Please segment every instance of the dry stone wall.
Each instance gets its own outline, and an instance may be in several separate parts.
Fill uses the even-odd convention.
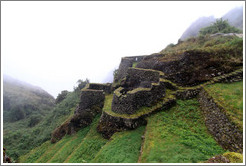
[[[115,90],[112,103],[112,111],[123,114],[134,114],[137,110],[138,109],[143,106],[149,106],[151,105],[159,99],[165,96],[165,83],[161,81],[160,80],[160,72],[152,70],[140,69],[129,68],[127,72],[126,81],[122,86]]]
[[[204,90],[202,90],[199,94],[199,100],[201,107],[202,110],[204,114],[205,119],[205,123],[207,127],[209,132],[213,135],[215,139],[223,148],[231,151],[236,152],[242,153],[243,151],[243,134],[228,118],[225,113],[225,108],[223,108],[217,104],[209,94]]]

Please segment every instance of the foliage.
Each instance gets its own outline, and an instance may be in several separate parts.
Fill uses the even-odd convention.
[[[147,162],[180,163],[190,163],[195,162],[204,161],[208,159],[214,155],[223,153],[224,151],[216,142],[212,137],[207,131],[197,100],[193,99],[184,101],[180,100],[177,101],[177,105],[169,110],[164,111],[156,114],[148,118],[148,122],[145,137],[145,141],[143,146],[143,150],[141,158],[141,162]]]
[[[229,83],[219,83],[207,86],[205,88],[213,98],[221,104],[225,108],[227,112],[226,112],[230,119],[242,130],[243,130],[243,81],[239,81],[241,82]]]
[[[92,161],[92,162],[99,163],[135,163],[138,161],[142,140],[141,136],[143,135],[146,126],[142,126],[132,131],[127,131],[116,133],[112,136],[110,141],[105,145],[101,149],[96,156]]]
[[[62,93],[59,93],[55,101],[56,104],[60,103],[63,99],[64,100],[69,92],[67,90],[63,90],[63,91],[60,92]]]
[[[201,36],[202,35],[212,34],[219,33],[241,33],[241,30],[238,29],[232,26],[230,26],[227,20],[223,20],[221,17],[220,19],[218,19],[210,26],[203,28],[201,28],[199,32]]]
[[[65,99],[59,103],[44,116],[40,116],[34,113],[27,118],[14,122],[4,122],[3,129],[4,127],[3,134],[3,141],[4,145],[8,150],[8,155],[16,161],[20,155],[24,155],[32,149],[39,146],[48,140],[50,140],[52,131],[56,128],[72,114],[76,108],[77,103],[78,105],[80,92],[78,91],[73,92],[69,93]]]
[[[22,83],[22,84],[15,82],[7,80],[4,80],[3,85],[3,110],[4,122],[14,122],[23,119],[28,118],[32,115],[35,114],[40,116],[41,117],[47,115],[47,114],[54,106],[54,98],[46,92],[38,87],[34,87],[30,85]]]
[[[85,78],[87,79],[85,81],[80,79],[77,81],[77,85],[78,83],[77,87],[74,87],[74,91],[79,91],[85,87],[87,83],[88,84],[90,82],[89,79]]]
[[[120,70],[116,69],[113,71],[114,80],[116,77],[117,79],[118,73],[118,71]]]

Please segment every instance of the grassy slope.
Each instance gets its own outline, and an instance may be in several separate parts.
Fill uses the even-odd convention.
[[[4,123],[3,140],[4,145],[7,149],[7,153],[14,161],[18,161],[18,157],[23,155],[27,153],[34,148],[39,146],[45,142],[50,139],[51,132],[60,124],[68,118],[74,111],[76,107],[75,107],[78,102],[79,96],[79,92],[71,92],[65,100],[55,106],[43,120],[34,127],[28,127],[28,123],[29,123],[28,119],[24,119],[13,123]]]
[[[92,161],[92,162],[99,163],[136,163],[138,160],[141,146],[142,140],[141,136],[143,135],[145,128],[145,126],[141,126],[135,130],[127,131],[116,133],[112,136],[112,140],[105,145],[96,156]]]
[[[145,136],[145,140],[142,154],[141,158],[141,162],[145,162],[174,163],[192,163],[206,160],[214,155],[223,153],[224,151],[208,133],[200,110],[197,100],[187,100],[186,101],[178,100],[176,106],[164,112],[160,112],[148,118],[148,122]]]
[[[241,129],[243,129],[243,81],[239,81],[241,82],[229,83],[221,83],[210,85],[206,87],[205,88],[213,98],[217,101],[226,109],[227,113],[227,115],[229,115],[232,121]]]
[[[65,162],[74,163],[80,163],[91,162],[91,161],[95,156],[104,144],[105,145],[108,140],[104,139],[96,130],[97,125],[100,117],[98,116],[97,116],[91,125],[91,129],[83,140],[77,147],[73,152],[65,161]]]

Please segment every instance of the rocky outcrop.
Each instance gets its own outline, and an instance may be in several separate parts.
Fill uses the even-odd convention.
[[[103,90],[99,90],[89,89],[86,88],[81,90],[80,102],[77,107],[74,113],[74,115],[65,122],[59,127],[53,131],[51,141],[53,143],[57,142],[59,140],[67,134],[72,134],[76,132],[80,129],[89,125],[97,114],[100,113],[103,107],[105,98],[105,94]]]
[[[205,123],[207,127],[209,132],[213,135],[215,139],[223,148],[231,151],[236,152],[242,153],[243,149],[243,134],[237,126],[231,122],[229,118],[227,117],[225,108],[224,108],[217,104],[211,96],[204,90],[202,90],[199,94],[199,102],[201,106],[201,108],[204,114],[205,119]]]

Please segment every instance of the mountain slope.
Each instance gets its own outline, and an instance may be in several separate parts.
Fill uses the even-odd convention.
[[[212,16],[208,17],[201,17],[199,18],[190,25],[185,31],[179,39],[183,41],[191,37],[195,37],[198,36],[200,29],[208,26],[212,23],[216,21],[216,20],[217,19]],[[236,7],[228,12],[223,16],[222,17],[223,20],[228,20],[228,21],[230,25],[235,27],[241,30],[243,30],[243,7]]]
[[[3,124],[3,144],[7,151],[8,156],[10,156],[14,162],[18,162],[18,157],[25,154],[34,148],[51,139],[51,132],[56,128],[72,114],[78,103],[80,92],[78,88],[72,92],[68,92],[68,93],[64,100],[54,105],[55,99],[49,95],[39,88],[17,81],[18,87],[14,86],[16,82],[7,83],[10,81],[6,81],[5,86],[5,90],[4,95],[13,100],[8,101],[14,101],[18,100],[18,102],[12,104],[10,102],[8,108],[13,108],[9,110],[4,110],[4,117],[11,117],[11,114],[8,114],[8,112],[12,112],[14,109],[13,105],[17,106],[17,103],[21,103],[20,107],[22,112],[25,112],[23,118],[14,121],[9,119],[7,120],[5,119]],[[50,101],[50,97],[53,105],[49,106]],[[35,105],[32,107],[25,106],[31,104]],[[22,104],[29,100],[28,104]],[[21,96],[20,100],[17,98]],[[30,108],[37,108],[34,110]],[[8,89],[9,86],[12,89]],[[4,104],[6,101],[4,99]],[[20,109],[15,110],[19,111]],[[35,90],[38,89],[38,91]]]
[[[207,131],[197,99],[192,99],[190,100],[178,100],[176,106],[167,110],[163,110],[151,116],[147,117],[148,122],[147,126],[142,126],[134,130],[115,133],[110,140],[103,139],[96,131],[96,126],[99,120],[99,116],[96,117],[91,125],[82,129],[75,134],[66,136],[55,144],[51,144],[49,141],[34,149],[27,154],[20,157],[20,162],[35,163],[41,162],[54,163],[122,163],[156,163],[195,163],[204,162],[216,155],[221,155],[226,152]],[[241,82],[226,84],[214,84],[213,87],[223,86],[225,91],[220,94],[221,100],[227,99],[226,91],[230,91],[232,86],[236,89],[241,88]],[[242,93],[235,93],[236,97],[234,101],[241,102]],[[211,88],[211,85],[206,87]],[[232,103],[227,103],[231,106]]]

